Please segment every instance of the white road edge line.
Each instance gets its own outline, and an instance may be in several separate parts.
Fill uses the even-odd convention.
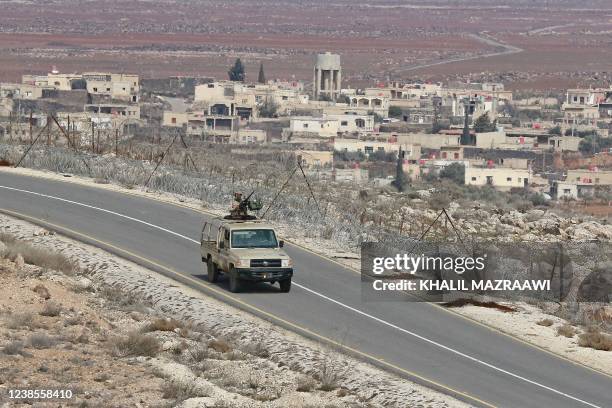
[[[531,380],[503,369],[432,340],[362,311],[294,282],[294,285],[310,293],[351,311],[421,340],[472,361],[507,375],[544,389],[594,408],[603,408],[601,407],[555,389]],[[181,234],[142,220],[109,210],[102,208],[74,201],[55,196],[48,195],[36,192],[0,185],[0,188],[11,190],[56,200],[92,209],[143,224],[200,245],[198,241],[190,238]]]

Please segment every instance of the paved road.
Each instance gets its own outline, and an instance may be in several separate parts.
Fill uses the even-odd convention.
[[[290,294],[283,294],[269,285],[234,296],[240,300],[278,318],[357,350],[366,358],[406,376],[425,378],[462,394],[475,405],[507,407],[612,407],[612,378],[572,363],[476,324],[429,304],[400,302],[361,302],[359,275],[335,263],[289,244],[286,251],[295,259],[295,283]],[[74,230],[185,274],[205,279],[205,270],[200,262],[198,240],[204,215],[188,209],[143,198],[70,183],[40,179],[0,172],[0,209],[14,211]],[[230,296],[225,282],[216,286]]]
[[[477,41],[496,48],[501,49],[483,54],[471,56],[453,58],[445,59],[440,61],[422,64],[405,68],[401,68],[394,70],[394,74],[398,74],[415,71],[440,65],[444,65],[454,63],[488,58],[514,54],[523,52],[524,50],[515,46],[502,43],[487,35],[481,33],[479,34],[468,34],[468,37],[470,37]]]

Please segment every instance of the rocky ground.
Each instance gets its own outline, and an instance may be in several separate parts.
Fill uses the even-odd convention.
[[[61,406],[222,407],[464,407],[463,403],[391,375],[243,313],[173,281],[97,249],[49,232],[22,221],[0,215],[0,406],[57,406],[58,402],[22,401],[18,403],[7,401],[7,389],[20,388],[71,389],[74,393],[73,399],[61,402]]]

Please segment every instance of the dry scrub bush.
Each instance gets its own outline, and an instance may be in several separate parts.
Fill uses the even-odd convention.
[[[210,352],[208,347],[200,344],[187,349],[186,353],[192,361],[198,363],[203,361],[209,358]]]
[[[572,338],[576,333],[576,329],[572,326],[568,324],[563,324],[557,328],[557,335],[560,335],[568,338]]]
[[[55,317],[59,316],[62,310],[62,306],[59,304],[53,301],[47,301],[43,307],[42,312],[41,310],[40,315],[50,317]]]
[[[37,327],[34,319],[34,315],[29,312],[19,312],[10,316],[7,323],[7,327],[10,329],[18,329],[22,328],[31,329]]]
[[[133,311],[146,312],[146,307],[141,299],[134,295],[127,293],[118,287],[110,285],[105,285],[98,289],[99,295],[115,305],[125,311]]]
[[[320,381],[319,389],[323,391],[331,391],[339,387],[339,383],[342,379],[342,374],[335,363],[330,358],[326,357],[321,362],[319,365],[318,370],[314,375],[316,379]]]
[[[578,344],[582,347],[587,347],[592,348],[598,350],[608,351],[612,351],[612,336],[600,332],[599,328],[595,327],[589,327],[586,332],[579,335]]]
[[[64,324],[66,326],[74,326],[79,325],[83,323],[83,319],[78,315],[73,315],[75,316],[70,316],[66,318],[65,317]]]
[[[211,395],[211,390],[206,388],[200,387],[193,383],[178,381],[167,381],[162,386],[163,399],[171,399],[178,403],[190,398],[205,397]]]
[[[18,355],[23,353],[23,349],[24,345],[22,342],[18,341],[12,341],[4,347],[2,351],[4,354],[11,355]]]
[[[541,326],[548,327],[552,326],[555,323],[550,319],[544,319],[537,322],[535,323]]]
[[[299,392],[309,392],[315,389],[315,388],[317,384],[315,379],[309,376],[304,375],[300,375],[297,379],[297,386],[296,390]]]
[[[1,240],[6,244],[7,248],[4,256],[14,261],[18,254],[22,254],[25,263],[38,266],[44,269],[49,269],[62,272],[68,275],[72,275],[78,267],[77,263],[62,254],[53,252],[40,248],[35,247],[25,242],[17,240],[12,237],[7,241]]]
[[[146,332],[161,331],[173,331],[176,329],[180,329],[184,327],[183,323],[177,320],[173,319],[158,318],[147,324],[142,330]]]
[[[582,323],[587,326],[595,326],[605,331],[610,331],[612,328],[612,310],[608,307],[597,306],[593,306],[583,311],[582,316]]]
[[[35,333],[28,337],[27,343],[29,346],[38,349],[45,349],[54,346],[57,342],[55,338],[51,337],[44,333]]]
[[[159,341],[154,337],[137,332],[130,332],[127,336],[123,336],[112,338],[109,343],[111,354],[117,357],[142,356],[152,357],[158,354],[161,348]]]
[[[208,343],[208,347],[220,353],[226,353],[232,350],[232,348],[225,340],[219,339],[215,339],[217,340],[212,340]]]
[[[348,390],[344,388],[339,388],[336,394],[338,397],[342,398],[348,395],[349,393],[349,391]]]
[[[32,290],[34,292],[44,299],[47,300],[51,298],[49,291],[45,286],[41,284],[37,284]]]

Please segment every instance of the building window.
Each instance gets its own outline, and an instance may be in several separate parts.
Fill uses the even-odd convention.
[[[511,182],[512,180],[512,178],[511,177],[507,177],[506,180],[507,182]]]
[[[306,123],[304,123],[303,126],[303,128],[308,128],[308,124]]]
[[[171,121],[172,124],[176,124],[177,122],[177,120],[174,116],[171,120]]]
[[[348,126],[348,122],[346,121],[341,121],[341,126]]]
[[[454,153],[454,157],[455,159],[459,159],[459,153]]]
[[[475,177],[471,177],[472,182],[473,181],[476,181],[478,179]]]
[[[96,87],[94,87],[93,90],[93,92],[98,92],[98,88]]]

